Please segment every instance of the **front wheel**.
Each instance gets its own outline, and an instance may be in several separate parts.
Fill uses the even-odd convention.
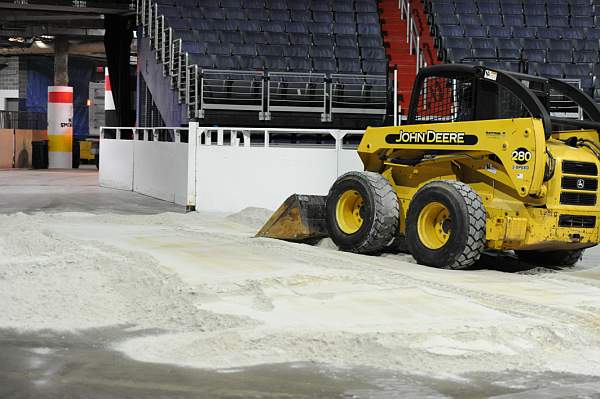
[[[584,250],[582,249],[577,249],[575,250],[568,250],[546,251],[545,252],[539,251],[515,251],[518,258],[523,261],[534,265],[547,266],[569,267],[573,266],[582,258]]]
[[[419,264],[435,267],[451,269],[462,269],[473,265],[479,258],[484,248],[486,232],[486,215],[484,206],[480,197],[470,186],[461,182],[453,181],[434,181],[423,186],[413,197],[410,203],[406,223],[406,241],[409,251]]]
[[[389,181],[381,175],[373,172],[349,172],[338,178],[329,191],[326,204],[328,231],[332,240],[341,250],[364,254],[373,254],[383,250],[397,237],[399,226],[399,203],[396,192]]]

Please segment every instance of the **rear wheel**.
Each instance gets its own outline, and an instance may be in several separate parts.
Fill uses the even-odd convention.
[[[395,191],[389,181],[379,174],[371,172],[349,172],[338,178],[329,191],[326,203],[328,231],[331,238],[340,249],[346,251],[365,254],[377,253],[385,248],[391,243],[398,233],[399,223],[399,202]]]
[[[460,182],[452,181],[435,181],[427,184],[418,190],[411,201],[407,216],[406,227],[406,242],[409,250],[418,263],[430,266],[451,269],[461,269],[473,265],[479,258],[485,246],[486,220],[485,209],[479,195],[468,185]]]
[[[540,251],[514,251],[520,260],[534,265],[547,266],[555,266],[570,267],[575,265],[582,258],[584,250],[582,249],[575,250],[566,250],[548,251],[544,252]]]

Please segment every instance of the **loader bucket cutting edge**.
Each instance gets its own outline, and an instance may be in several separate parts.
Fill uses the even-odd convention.
[[[326,213],[325,209],[326,197],[315,195],[304,195],[294,194],[287,198],[284,202],[274,213],[256,235],[255,237],[263,237],[272,238],[295,242],[313,243],[323,238],[328,236],[326,224]]]

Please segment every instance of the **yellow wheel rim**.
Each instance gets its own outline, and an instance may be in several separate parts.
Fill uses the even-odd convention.
[[[354,234],[360,229],[363,224],[363,219],[361,213],[361,209],[364,204],[364,199],[358,191],[354,190],[347,190],[339,198],[336,205],[336,220],[339,227],[345,234]]]
[[[419,238],[423,245],[430,249],[437,250],[444,246],[448,241],[451,233],[450,226],[449,210],[442,204],[437,202],[432,202],[424,207],[419,215],[417,225]]]

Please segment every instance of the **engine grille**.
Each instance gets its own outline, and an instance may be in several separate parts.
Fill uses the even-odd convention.
[[[596,191],[598,187],[598,183],[597,179],[587,178],[580,178],[572,176],[563,176],[562,178],[561,185],[562,189],[571,190]]]
[[[566,160],[562,162],[562,172],[565,174],[569,174],[591,176],[597,176],[598,172],[597,165],[593,163],[573,161],[566,161]]]
[[[594,228],[596,224],[596,216],[568,215],[559,215],[559,227],[564,227],[587,228]]]
[[[596,194],[585,193],[575,192],[562,192],[560,196],[560,203],[567,205],[588,206],[592,206],[596,205],[596,200],[597,198]]]

